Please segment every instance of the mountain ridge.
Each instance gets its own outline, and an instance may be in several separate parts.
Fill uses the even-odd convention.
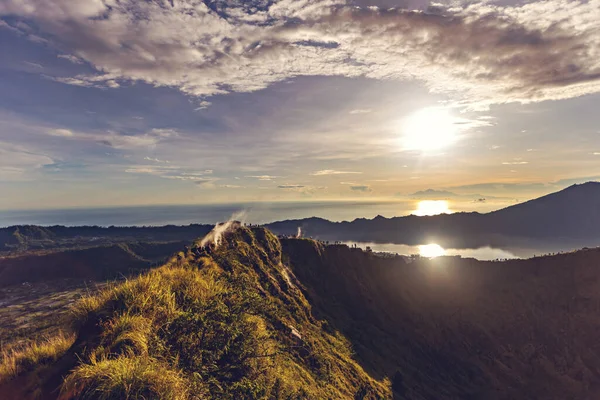
[[[45,399],[107,398],[218,399],[391,399],[389,381],[372,379],[352,357],[350,345],[342,335],[328,328],[327,323],[315,318],[295,276],[282,262],[281,246],[277,237],[264,228],[225,224],[216,226],[209,240],[199,238],[193,246],[176,254],[163,266],[84,298],[75,306],[73,321],[74,334],[51,346],[48,354],[34,362],[29,361],[43,346],[24,349],[12,356],[13,364],[9,375],[0,364],[0,392],[8,399],[31,398],[38,395]]]
[[[326,240],[333,240],[417,245],[434,242],[446,247],[461,248],[520,246],[529,243],[564,243],[578,247],[590,246],[600,240],[600,182],[589,182],[578,185],[574,185],[560,191],[535,199],[488,213],[466,212],[428,216],[419,216],[413,215],[388,218],[379,216],[372,219],[358,218],[352,221],[333,222],[320,218],[276,221],[265,226],[280,234],[293,235],[299,227],[305,235]]]

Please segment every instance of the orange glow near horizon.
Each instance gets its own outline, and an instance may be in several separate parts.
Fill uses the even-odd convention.
[[[429,216],[443,214],[448,214],[452,212],[449,208],[449,203],[445,200],[424,200],[418,202],[417,209],[413,213],[414,215],[421,216]]]

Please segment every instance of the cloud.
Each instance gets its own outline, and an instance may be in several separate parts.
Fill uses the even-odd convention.
[[[30,174],[46,165],[54,163],[53,159],[47,155],[36,152],[24,147],[4,142],[0,142],[0,181],[21,181],[30,179]]]
[[[596,155],[600,155],[600,152],[594,152],[591,154]]]
[[[529,163],[526,161],[511,161],[509,162],[502,162],[502,165],[525,165]]]
[[[349,188],[353,191],[367,192],[371,192],[372,190],[370,186],[366,185],[355,185],[357,186],[352,186]]]
[[[147,156],[143,159],[147,161],[152,161],[158,163],[169,163],[171,162],[167,160],[163,160],[156,158],[152,158]]]
[[[254,178],[263,181],[270,181],[275,179],[279,177],[278,176],[264,175],[254,175],[250,176],[245,176],[249,178]]]
[[[197,108],[193,109],[196,111],[207,109],[212,103],[208,101],[202,100],[204,101],[200,101]]]
[[[194,181],[195,184],[203,188],[214,188],[215,186],[215,182],[219,179],[215,178],[199,178]]]
[[[304,185],[292,185],[288,184],[286,185],[278,185],[277,187],[280,189],[299,189],[307,187]]]
[[[316,176],[332,175],[349,174],[362,174],[362,172],[348,171],[341,171],[328,169],[326,170],[315,171],[309,175]]]
[[[137,165],[135,166],[131,166],[125,170],[126,173],[139,174],[146,174],[155,176],[166,179],[185,181],[189,181],[205,187],[213,187],[215,182],[219,180],[219,178],[207,176],[212,174],[213,170],[204,170],[202,171],[192,170],[188,168],[177,166],[170,166],[161,165],[163,166],[147,165]]]
[[[75,132],[71,130],[62,128],[52,128],[46,130],[47,135],[59,137],[70,140],[74,140],[94,142],[118,149],[130,149],[144,147],[154,147],[159,143],[172,137],[178,136],[177,132],[167,129],[153,129],[143,134],[137,135],[127,135],[112,131],[98,132]]]
[[[328,189],[324,186],[317,186],[297,184],[284,184],[282,185],[278,185],[277,188],[288,191],[297,192],[304,195],[311,195],[318,191]]]
[[[373,111],[370,109],[354,109],[349,112],[349,114],[355,115],[360,114],[365,114],[370,113]]]
[[[455,193],[448,191],[443,190],[427,189],[428,190],[419,191],[412,194],[409,196],[421,199],[431,199],[435,198],[435,199],[456,197],[460,196]]]
[[[42,65],[38,63],[26,61],[23,61],[23,63],[31,67],[33,67],[37,69],[42,69],[44,68],[43,65]]]
[[[68,137],[73,137],[74,135],[72,131],[68,129],[52,129],[48,131],[48,135],[49,134],[53,136]]]
[[[73,55],[65,54],[60,54],[56,56],[59,58],[65,59],[75,64],[83,64],[84,62],[84,61],[77,57]]]
[[[597,62],[597,50],[600,43],[600,0],[578,1],[549,0],[514,6],[484,2],[458,6],[435,6],[425,12],[394,8],[360,7],[341,0],[288,0],[257,2],[221,1],[219,8],[210,8],[207,1],[187,0],[165,2],[61,0],[5,0],[0,5],[0,16],[16,17],[33,22],[59,46],[87,61],[96,68],[97,73],[54,78],[64,83],[94,87],[117,87],[128,82],[142,81],[157,86],[177,87],[186,94],[208,96],[231,92],[252,92],[295,76],[308,75],[359,77],[390,80],[415,79],[422,82],[433,92],[451,94],[456,101],[475,107],[514,101],[526,102],[575,97],[600,91],[600,66]],[[15,28],[4,21],[4,28]]]

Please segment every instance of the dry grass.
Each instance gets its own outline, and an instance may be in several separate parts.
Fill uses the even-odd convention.
[[[151,399],[182,400],[188,398],[186,383],[181,374],[163,365],[155,360],[145,357],[122,357],[114,359],[97,359],[93,357],[90,362],[79,366],[66,378],[62,386],[61,399],[69,399],[73,398],[106,400],[113,399]]]
[[[69,373],[62,386],[61,398],[127,399],[142,398],[178,399],[193,398],[240,399],[355,399],[381,399],[390,397],[389,381],[373,381],[354,360],[348,341],[338,335],[326,332],[311,315],[310,306],[301,291],[290,283],[281,266],[281,249],[278,241],[269,231],[242,229],[229,237],[213,254],[199,257],[189,252],[183,260],[180,256],[164,266],[107,288],[96,295],[83,298],[72,310],[82,347],[73,349],[79,361]],[[290,326],[300,332],[302,337],[292,335]]]
[[[71,334],[60,333],[41,341],[21,346],[3,352],[1,356],[0,365],[0,384],[22,373],[26,372],[43,365],[51,364],[57,360],[68,350],[75,340],[75,335]]]

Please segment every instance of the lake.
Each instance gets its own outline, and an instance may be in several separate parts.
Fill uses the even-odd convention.
[[[417,246],[390,243],[384,244],[369,242],[341,242],[350,246],[355,245],[363,249],[369,247],[376,252],[381,252],[396,253],[400,255],[419,255],[424,257],[449,256],[459,255],[466,258],[474,258],[480,260],[515,259],[516,258],[528,258],[545,253],[546,251],[538,249],[522,248],[504,249],[488,247],[484,247],[473,249],[454,249],[450,248],[446,249],[434,243],[430,243]],[[575,249],[562,249],[559,251],[567,251]]]

